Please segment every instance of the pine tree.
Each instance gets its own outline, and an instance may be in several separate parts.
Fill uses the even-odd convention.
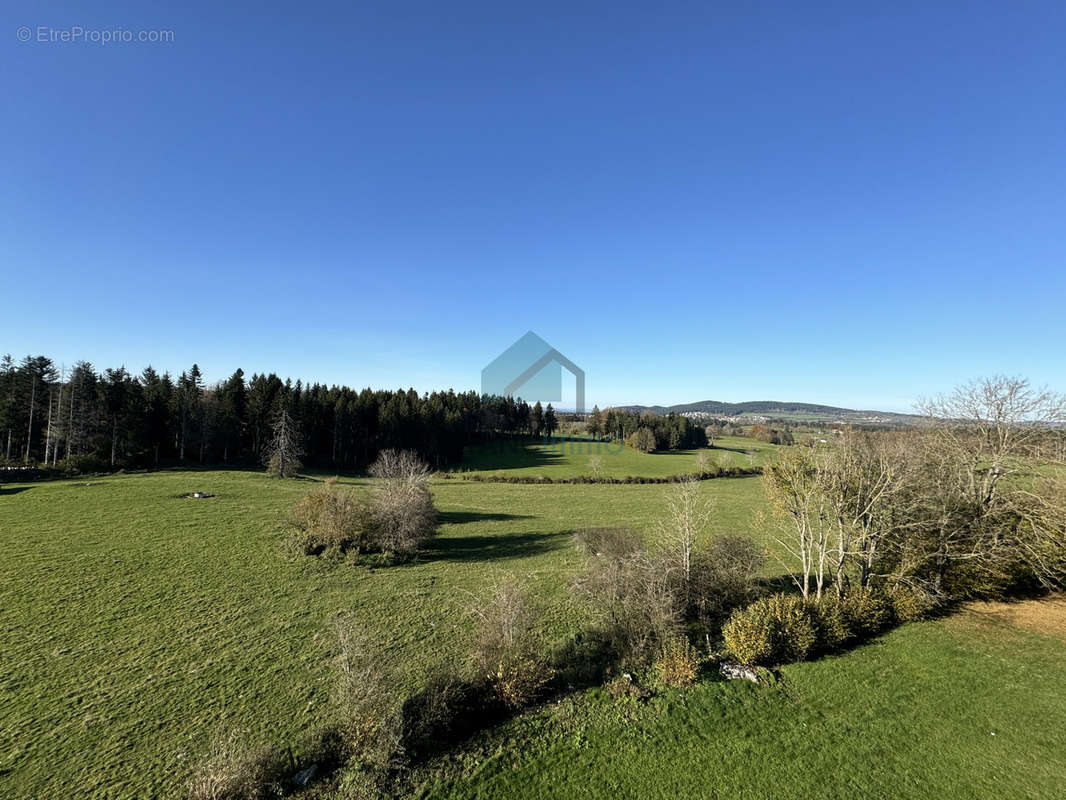
[[[587,428],[589,433],[596,436],[603,434],[605,432],[604,427],[603,415],[597,405],[594,405],[589,419]]]
[[[544,414],[544,423],[545,435],[550,437],[558,427],[557,417],[551,403],[549,403]]]

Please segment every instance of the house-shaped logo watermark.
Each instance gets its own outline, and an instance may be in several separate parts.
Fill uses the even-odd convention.
[[[585,396],[585,374],[583,370],[530,330],[515,342],[482,370],[482,394],[521,397],[529,401],[558,402],[562,400],[562,368],[566,368],[575,377],[575,412],[584,414]]]

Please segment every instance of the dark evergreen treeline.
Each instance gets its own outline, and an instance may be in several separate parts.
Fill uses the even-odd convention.
[[[83,361],[63,376],[46,356],[27,357],[17,364],[8,355],[0,363],[0,458],[7,464],[53,466],[85,471],[118,467],[169,464],[260,464],[276,416],[284,409],[298,423],[305,465],[329,468],[363,469],[385,448],[414,449],[434,467],[460,463],[464,446],[480,436],[550,433],[557,423],[551,405],[545,410],[517,400],[446,391],[420,395],[413,390],[386,391],[284,381],[275,374],[254,374],[248,380],[240,368],[224,381],[207,386],[196,364],[176,378],[148,367],[136,376],[123,367],[100,371]]]

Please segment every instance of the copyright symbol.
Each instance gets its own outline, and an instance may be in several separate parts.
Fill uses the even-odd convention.
[[[20,26],[17,30],[16,36],[19,42],[26,42],[30,41],[32,34],[31,29],[27,26]]]

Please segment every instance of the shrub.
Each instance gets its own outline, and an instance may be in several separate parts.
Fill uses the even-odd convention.
[[[629,446],[642,452],[649,453],[656,449],[656,441],[654,432],[650,428],[644,427],[640,427],[626,439],[625,443]]]
[[[889,593],[893,615],[895,619],[902,623],[917,621],[928,617],[937,611],[939,603],[937,598],[933,595],[923,591],[903,586],[898,586]]]
[[[276,752],[267,747],[248,747],[242,732],[231,731],[215,738],[212,743],[210,754],[191,780],[186,795],[189,800],[262,800],[279,795],[282,788],[285,765]]]
[[[644,700],[651,696],[649,692],[634,681],[631,675],[626,672],[613,678],[606,683],[604,688],[611,697],[615,699],[624,699]]]
[[[723,628],[723,636],[726,648],[740,663],[749,665],[773,663],[774,657],[774,622],[766,612],[753,604],[733,613]]]
[[[544,686],[553,676],[553,669],[540,654],[541,648],[532,627],[533,619],[524,595],[518,586],[512,583],[503,583],[497,586],[491,600],[474,609],[479,621],[473,656],[475,667],[492,688],[504,705],[510,708],[519,708],[533,701]]]
[[[601,628],[592,628],[578,631],[574,637],[568,639],[556,649],[551,658],[559,684],[570,687],[588,687],[600,685],[609,674],[612,666],[617,659],[614,644]]]
[[[752,601],[758,592],[758,580],[765,558],[763,551],[746,537],[716,537],[704,552],[694,556],[691,569],[690,592],[698,619],[706,626],[716,626],[735,609]]]
[[[765,598],[761,598],[745,608],[734,612],[722,630],[726,646],[741,663],[749,665],[787,663],[803,660],[813,649],[817,640],[816,630],[810,610],[801,598],[792,595],[778,594]]]
[[[891,624],[893,615],[892,602],[886,593],[878,589],[866,587],[864,588],[852,588],[845,593],[843,604],[853,631],[859,638],[866,638],[876,635]]]
[[[430,470],[414,451],[408,450],[385,449],[380,452],[374,463],[370,466],[369,471],[372,476],[381,479],[403,478],[404,479],[424,477],[428,477]]]
[[[368,504],[352,490],[336,490],[331,482],[322,487],[313,490],[299,500],[290,512],[289,523],[291,531],[286,544],[296,554],[338,557],[352,550],[371,549],[375,539],[374,524]]]
[[[839,649],[853,640],[855,634],[852,622],[845,604],[836,594],[826,594],[819,600],[809,600],[808,605],[815,628],[817,649],[821,651],[831,651]]]
[[[395,559],[412,555],[422,543],[435,533],[437,515],[428,481],[429,468],[410,451],[384,450],[371,468],[371,474],[379,479],[371,493],[370,507],[375,527],[375,548]]]
[[[640,535],[631,529],[623,528],[590,528],[577,531],[574,535],[575,546],[582,552],[591,556],[621,557],[630,555],[640,550],[643,546]]]
[[[667,686],[679,688],[683,688],[692,685],[697,680],[699,671],[699,656],[687,638],[683,636],[679,636],[662,645],[657,659],[654,664],[654,669],[660,682]]]
[[[592,634],[602,641],[614,659],[627,666],[642,667],[650,663],[659,647],[680,633],[683,610],[669,565],[662,557],[653,557],[641,549],[624,555],[601,555],[590,558],[588,574],[575,584],[598,616],[600,628]]]
[[[338,640],[338,653],[335,663],[335,676],[331,700],[335,719],[335,729],[347,757],[376,768],[385,769],[395,764],[402,755],[402,723],[401,704],[393,688],[395,684],[393,677],[359,632],[353,620],[339,620],[335,628]]]

